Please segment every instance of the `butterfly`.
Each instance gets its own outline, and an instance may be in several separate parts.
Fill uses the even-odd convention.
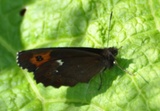
[[[44,48],[28,50],[22,51],[17,53],[17,62],[19,66],[23,69],[27,69],[29,72],[33,72],[34,74],[34,79],[35,79],[37,83],[43,83],[44,86],[53,86],[59,88],[57,87],[64,86],[74,86],[78,83],[86,83],[90,81],[92,77],[101,72],[112,67],[113,67],[116,55],[118,54],[118,49],[114,47],[104,48],[101,49],[97,48],[77,47],[62,47],[60,48]]]

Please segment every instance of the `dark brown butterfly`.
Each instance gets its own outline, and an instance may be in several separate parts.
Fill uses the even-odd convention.
[[[73,86],[80,82],[84,83],[88,82],[91,78],[100,72],[112,67],[114,65],[115,57],[118,53],[118,49],[113,47],[101,49],[93,48],[76,48],[72,47],[70,48],[65,47],[61,48],[45,48],[37,49],[22,51],[17,54],[17,61],[18,65],[24,69],[28,69],[29,72],[34,72],[34,79],[35,79],[37,83],[42,83],[46,86],[50,85],[55,87],[59,87],[63,85],[68,86]]]

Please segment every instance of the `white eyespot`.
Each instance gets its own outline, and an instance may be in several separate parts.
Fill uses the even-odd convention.
[[[56,70],[54,71],[57,73],[60,71]]]
[[[56,62],[58,62],[60,66],[63,65],[64,62],[61,60],[56,60]]]

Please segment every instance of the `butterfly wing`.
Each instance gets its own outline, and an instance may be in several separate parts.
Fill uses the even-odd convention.
[[[51,54],[51,53],[53,50],[54,49],[47,48],[45,49],[35,49],[31,50],[23,51],[17,53],[17,62],[20,67],[22,67],[22,69],[26,69],[30,72],[34,72],[37,68],[46,62],[50,61],[52,59]]]
[[[81,57],[88,55],[89,56],[90,54],[90,56],[94,55],[98,55],[98,53],[102,52],[102,49],[85,48],[39,48],[41,49],[37,49],[22,51],[17,53],[17,61],[18,65],[24,69],[28,69],[29,72],[33,72],[40,66],[44,63],[48,62],[48,61],[60,59],[64,58],[68,58]]]
[[[56,87],[60,87],[61,85],[72,86],[80,82],[88,82],[92,77],[106,68],[113,66],[113,63],[114,57],[112,56],[117,54],[112,54],[112,52],[118,52],[113,48],[98,49],[90,48],[43,48],[41,49],[36,49],[25,51],[24,51],[18,53],[17,63],[24,69],[28,69],[29,72],[34,72],[35,77],[34,75],[35,80],[39,83],[40,82],[44,84],[46,86],[51,85]]]
[[[69,58],[58,60],[54,61],[56,60],[50,61],[48,62],[39,67],[35,72],[35,79],[38,83],[40,82],[44,84],[46,86],[51,85],[56,87],[60,87],[62,85],[69,86],[73,86],[80,82],[88,82],[92,77],[105,68],[103,63],[97,58],[99,57],[89,57],[85,56],[87,57],[80,57],[82,58],[77,57],[70,59]],[[92,63],[92,64],[90,63],[91,61]]]
[[[40,82],[44,84],[46,86],[51,85],[56,87],[60,87],[61,85],[72,86],[73,86],[79,82],[87,82],[96,74],[105,68],[105,66],[103,58],[101,55],[96,53],[98,51],[99,53],[102,49],[92,49],[92,51],[88,51],[91,49],[89,48],[47,48],[45,49],[37,49],[19,52],[18,55],[18,59],[17,59],[20,66],[24,69],[28,69],[29,70],[27,71],[34,72],[35,76],[35,80],[39,83]]]

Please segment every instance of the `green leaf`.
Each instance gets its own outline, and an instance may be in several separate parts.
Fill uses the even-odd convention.
[[[35,1],[21,0],[16,1],[6,0],[0,0],[0,70],[0,111],[5,111],[9,110],[16,111],[58,111],[62,110],[69,111],[102,111],[160,111],[160,90],[159,86],[160,82],[160,70],[159,72],[160,64],[160,32],[159,34],[160,28],[160,3],[158,0],[150,1],[145,0],[141,1],[127,0],[129,1],[117,0],[73,0],[75,1],[67,0],[39,0]],[[102,73],[102,86],[100,90],[98,90],[100,83],[99,74],[92,78],[89,83],[80,83],[73,87],[67,87],[63,86],[59,88],[55,88],[51,86],[45,87],[41,83],[37,84],[33,78],[33,73],[29,73],[25,70],[21,70],[16,63],[16,52],[22,50],[44,47],[72,47],[70,46],[81,47],[96,47],[101,48],[109,46],[113,46],[119,48],[119,53],[117,57],[117,62],[126,72],[122,70],[116,65],[112,68]],[[113,16],[111,22],[111,29],[109,30],[108,27],[110,15],[113,11]],[[26,9],[24,16],[20,16],[19,11],[25,7]],[[110,34],[108,38],[108,29]]]

